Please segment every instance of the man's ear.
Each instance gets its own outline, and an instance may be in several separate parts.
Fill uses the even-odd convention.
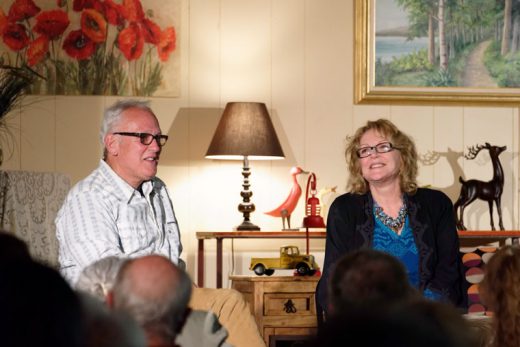
[[[118,136],[117,136],[113,134],[107,134],[104,139],[104,143],[107,154],[109,154],[113,156],[117,156],[119,151],[119,144],[120,142]]]
[[[114,296],[113,291],[108,291],[108,292],[105,297],[105,299],[107,306],[111,309],[115,308],[114,307]]]

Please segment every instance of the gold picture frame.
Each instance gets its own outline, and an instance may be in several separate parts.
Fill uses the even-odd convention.
[[[520,104],[520,88],[495,87],[491,88],[473,87],[429,87],[399,86],[375,86],[375,79],[375,28],[376,0],[355,0],[354,5],[355,31],[354,66],[354,104],[414,104],[486,106],[512,106]]]

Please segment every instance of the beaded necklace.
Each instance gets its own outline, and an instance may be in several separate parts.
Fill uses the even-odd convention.
[[[377,219],[381,221],[384,225],[388,227],[397,233],[401,229],[405,222],[407,212],[407,208],[405,202],[401,207],[398,213],[398,215],[395,219],[387,215],[379,205],[374,201],[374,214]]]

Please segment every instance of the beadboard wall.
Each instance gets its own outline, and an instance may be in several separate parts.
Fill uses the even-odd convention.
[[[181,75],[165,77],[181,79],[181,96],[177,98],[151,98],[152,106],[160,120],[162,131],[171,137],[162,154],[159,175],[169,186],[180,225],[184,247],[183,258],[188,262],[188,270],[195,279],[197,245],[194,232],[230,230],[242,220],[236,208],[241,199],[241,162],[207,160],[204,155],[225,104],[230,101],[259,101],[267,104],[286,157],[283,161],[251,162],[251,187],[256,208],[251,220],[266,230],[280,230],[282,221],[262,213],[275,207],[285,199],[290,187],[289,169],[294,165],[317,174],[318,189],[337,186],[336,196],[344,192],[347,176],[343,153],[346,136],[368,119],[389,118],[415,139],[421,156],[433,151],[440,153],[437,162],[420,164],[420,185],[429,185],[445,192],[454,200],[459,196],[458,175],[489,181],[493,175],[488,154],[481,153],[475,160],[467,160],[460,156],[466,147],[485,142],[508,147],[500,157],[505,173],[505,184],[502,202],[505,229],[519,229],[518,176],[519,125],[517,108],[501,107],[353,105],[354,8],[351,0],[183,0],[178,42],[181,58]],[[10,125],[14,138],[13,154],[2,164],[4,169],[64,172],[76,183],[96,167],[101,155],[98,133],[103,109],[118,97],[69,96],[27,97],[25,105],[11,114]],[[250,274],[248,268],[250,256],[274,255],[280,246],[295,243],[304,249],[305,242],[263,241],[227,240],[224,245],[224,273]],[[472,229],[489,229],[488,204],[477,200],[466,211],[466,225]],[[207,242],[206,274],[208,287],[214,285],[214,242]],[[312,240],[311,251],[322,263],[324,244],[323,240]],[[293,226],[301,225],[304,210],[303,197],[292,217]],[[322,199],[327,207],[336,195],[328,194]],[[304,190],[308,178],[302,176],[300,182]]]

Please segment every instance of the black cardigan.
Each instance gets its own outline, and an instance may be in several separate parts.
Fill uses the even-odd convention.
[[[414,195],[404,195],[408,210],[410,224],[419,254],[420,290],[428,289],[439,294],[448,301],[461,308],[466,308],[465,282],[453,207],[452,203],[446,195],[439,191],[423,188],[419,188]],[[348,193],[337,197],[330,207],[327,222],[327,230],[325,256],[322,276],[318,284],[316,292],[317,308],[327,312],[328,282],[333,266],[340,257],[349,252],[364,247],[372,247],[374,226],[373,207],[373,200],[370,193],[361,195]]]

